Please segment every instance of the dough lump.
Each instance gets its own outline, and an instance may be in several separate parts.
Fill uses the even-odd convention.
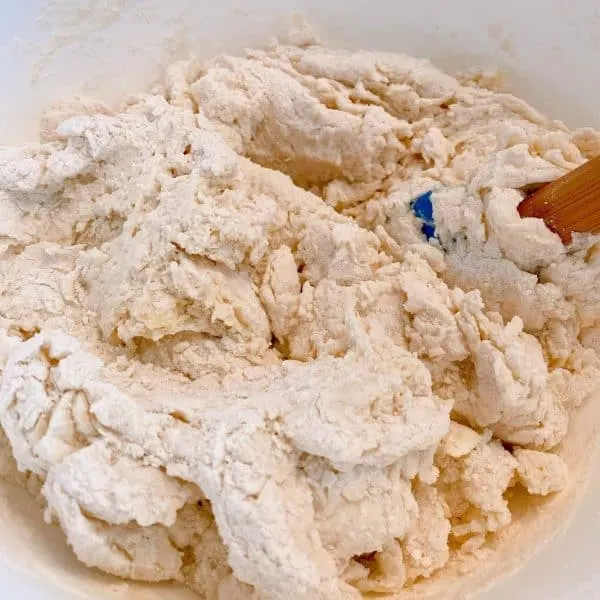
[[[367,593],[394,593],[476,553],[512,521],[508,489],[544,496],[564,490],[568,476],[560,451],[571,413],[593,393],[600,374],[600,240],[579,234],[568,249],[538,219],[520,219],[516,208],[527,189],[554,179],[588,159],[600,146],[600,134],[589,129],[574,131],[541,115],[517,97],[485,88],[477,77],[451,77],[426,61],[399,54],[336,51],[317,44],[276,45],[239,56],[175,63],[152,91],[131,97],[115,112],[87,98],[52,107],[41,123],[40,142],[0,151],[0,475],[36,493],[47,520],[59,524],[80,561],[114,575],[144,581],[181,581],[208,600],[354,600]],[[412,198],[431,190],[438,237],[428,243],[410,209]]]

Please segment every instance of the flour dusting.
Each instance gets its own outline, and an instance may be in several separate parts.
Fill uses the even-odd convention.
[[[587,128],[573,132],[511,95],[486,88],[480,76],[453,78],[426,61],[399,54],[330,50],[308,35],[244,55],[175,62],[150,92],[129,97],[117,111],[87,97],[50,106],[41,122],[39,143],[0,149],[0,476],[28,489],[83,563],[119,577],[147,582],[178,581],[206,599],[348,600],[411,589],[452,565],[476,563],[493,553],[494,540],[515,525],[509,499],[516,494],[545,497],[564,491],[570,479],[561,453],[572,415],[596,390],[600,374],[600,247],[598,237],[577,234],[568,249],[537,219],[520,219],[516,208],[527,190],[559,177],[599,152],[600,134]],[[428,243],[409,206],[413,198],[431,191],[438,236]]]

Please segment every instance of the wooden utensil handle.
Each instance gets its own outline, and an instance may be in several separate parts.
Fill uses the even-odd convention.
[[[596,233],[600,232],[600,156],[596,156],[559,179],[546,185],[523,200],[518,209],[521,217],[535,217],[543,219],[549,229],[557,233],[565,243],[571,242],[571,232],[587,232]]]

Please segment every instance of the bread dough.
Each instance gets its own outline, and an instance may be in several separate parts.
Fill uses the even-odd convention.
[[[352,600],[364,593],[393,593],[439,571],[453,560],[479,556],[493,534],[510,526],[512,517],[507,491],[520,486],[541,497],[564,489],[568,474],[559,452],[572,412],[593,393],[600,374],[600,245],[596,236],[577,235],[568,249],[538,219],[519,219],[517,207],[527,189],[558,177],[592,156],[600,135],[589,129],[570,132],[562,123],[549,120],[514,96],[486,88],[477,76],[451,77],[425,61],[398,54],[334,51],[315,43],[249,51],[246,56],[176,63],[168,69],[163,84],[129,99],[116,113],[87,98],[52,107],[42,121],[40,143],[0,151],[0,474],[32,489],[49,520],[59,524],[80,561],[117,576],[146,581],[180,580],[209,600]],[[431,190],[438,237],[428,243],[410,209],[412,198]]]

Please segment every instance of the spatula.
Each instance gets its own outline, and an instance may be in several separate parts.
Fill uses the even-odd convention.
[[[535,217],[543,219],[547,227],[559,235],[564,243],[570,243],[573,232],[583,232],[596,233],[600,232],[600,156],[597,156],[553,182],[546,185],[524,199],[517,209],[522,217]]]
[[[597,156],[553,182],[547,184],[525,198],[518,207],[519,214],[523,217],[535,217],[543,219],[548,228],[558,234],[565,244],[571,243],[572,233],[577,232],[600,233],[600,156]],[[429,239],[435,236],[435,226],[431,201],[432,192],[426,192],[411,202],[411,210],[422,222],[422,232]]]

